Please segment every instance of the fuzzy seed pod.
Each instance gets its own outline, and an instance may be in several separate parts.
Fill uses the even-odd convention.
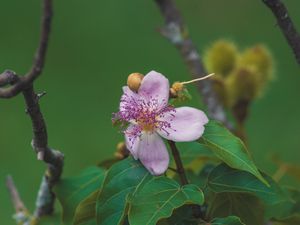
[[[223,76],[227,76],[233,69],[235,66],[238,56],[238,51],[236,45],[232,42],[225,40],[220,40],[213,43],[213,45],[208,49],[207,49],[204,55],[204,62],[208,72],[213,73],[219,74]]]
[[[261,87],[260,84],[260,79],[259,81],[260,74],[255,67],[243,67],[235,69],[226,79],[227,101],[229,106],[231,107],[241,100],[245,100],[250,101],[259,96]]]
[[[129,75],[127,81],[127,85],[132,91],[137,92],[141,84],[142,80],[144,76],[145,75],[143,75],[139,73],[133,73]]]
[[[271,54],[267,48],[265,46],[261,45],[257,45],[253,47],[245,50],[242,54],[239,60],[238,65],[240,66],[255,67],[258,72],[259,74],[260,72],[260,78],[261,86],[263,86],[269,81],[273,78],[273,60]]]
[[[216,75],[211,78],[212,82],[213,89],[216,93],[219,100],[225,107],[228,105],[227,102],[227,95],[226,91],[225,80],[222,76],[218,75]]]

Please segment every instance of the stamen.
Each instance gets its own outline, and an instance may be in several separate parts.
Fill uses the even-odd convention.
[[[142,132],[155,132],[155,130],[163,131],[167,135],[169,135],[169,130],[172,130],[171,123],[172,119],[164,119],[166,115],[173,117],[175,117],[175,110],[173,106],[168,105],[166,99],[158,100],[158,96],[154,97],[150,96],[150,98],[138,98],[135,96],[129,96],[128,94],[124,94],[121,100],[120,112],[113,114],[113,122],[117,122],[120,123],[122,128],[126,128],[122,132],[126,134],[132,146],[133,146],[137,138],[141,138]],[[132,127],[128,128],[128,123],[134,124]]]

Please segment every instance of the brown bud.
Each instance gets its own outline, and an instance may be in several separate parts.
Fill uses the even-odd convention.
[[[143,74],[137,73],[133,73],[129,75],[127,80],[127,84],[130,89],[135,92],[137,92],[141,84],[142,80],[144,76]]]
[[[169,91],[170,97],[171,98],[176,98],[177,96],[177,92],[172,88],[170,88],[170,93]]]
[[[119,142],[117,145],[117,149],[115,153],[114,152],[114,156],[118,159],[123,159],[127,157],[128,157],[129,153],[129,151],[128,151],[124,142]]]
[[[184,87],[184,85],[180,82],[174,82],[172,86],[172,88],[176,93],[182,91]]]

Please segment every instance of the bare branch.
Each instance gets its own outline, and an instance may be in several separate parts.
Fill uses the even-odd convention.
[[[189,36],[185,25],[179,12],[175,6],[173,0],[154,0],[160,9],[163,16],[165,20],[165,27],[161,29],[161,34],[167,38],[170,42],[176,46],[180,53],[188,68],[194,79],[205,76],[207,74],[201,61],[200,55],[197,50]],[[215,93],[212,88],[212,84],[210,80],[206,80],[197,83],[197,87],[200,93],[202,94],[204,103],[207,105],[208,113],[213,119],[216,119],[231,127],[230,123],[227,118],[222,106],[219,102]]]
[[[36,208],[34,216],[38,218],[44,215],[52,214],[55,196],[51,189],[60,178],[63,168],[63,154],[58,151],[50,149],[48,146],[48,141],[47,130],[45,122],[39,106],[39,98],[46,93],[36,94],[34,90],[33,82],[41,73],[44,66],[50,32],[52,13],[52,0],[43,0],[42,26],[40,40],[31,69],[29,71],[25,76],[17,76],[13,71],[6,71],[0,75],[0,86],[12,85],[9,87],[0,88],[0,97],[5,98],[9,98],[15,96],[19,93],[22,92],[26,105],[26,112],[30,117],[32,124],[33,133],[32,148],[36,151],[38,159],[44,161],[47,165],[47,170],[43,178],[37,198]]]
[[[22,200],[21,199],[17,189],[15,185],[12,177],[11,176],[7,176],[6,181],[6,185],[8,190],[10,194],[11,200],[14,206],[16,213],[22,212],[27,210]]]
[[[289,16],[287,8],[285,6],[281,0],[263,0],[266,6],[270,7],[269,8],[273,13],[277,20],[277,22],[289,45],[293,52],[298,63],[299,65],[300,63],[300,37],[293,23],[293,22]]]
[[[23,93],[26,105],[26,111],[30,117],[32,123],[33,133],[32,147],[36,151],[38,160],[44,161],[49,166],[44,176],[38,196],[37,203],[37,207],[35,215],[38,217],[45,215],[51,214],[53,210],[54,198],[54,194],[50,191],[54,185],[59,179],[61,175],[63,168],[63,154],[58,151],[53,150],[48,147],[48,141],[46,125],[42,114],[40,109],[39,102],[39,97],[34,91],[33,86],[31,86],[24,90]]]
[[[0,87],[15,83],[18,79],[18,77],[15,73],[15,72],[8,70],[4,71],[1,75],[0,73]]]
[[[15,96],[21,92],[25,88],[31,85],[34,80],[40,75],[42,70],[44,66],[45,58],[47,50],[48,42],[51,29],[52,9],[52,0],[43,0],[43,9],[41,29],[41,33],[40,40],[35,56],[33,64],[31,68],[28,73],[24,76],[19,78],[17,82],[15,82],[12,86],[5,88],[0,88],[0,98],[10,98]],[[0,75],[0,80],[5,79],[5,72]]]

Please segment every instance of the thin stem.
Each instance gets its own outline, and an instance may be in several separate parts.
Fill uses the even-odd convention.
[[[181,159],[180,154],[178,150],[174,141],[168,140],[169,145],[171,149],[172,154],[175,161],[176,167],[176,172],[178,173],[182,185],[185,185],[189,183],[187,178],[183,164]],[[201,207],[197,205],[192,205],[191,207],[195,218],[204,218],[204,216],[201,210]]]
[[[177,171],[179,175],[181,182],[182,185],[184,185],[188,184],[188,182],[183,165],[181,159],[180,154],[176,146],[175,142],[168,140],[168,142],[170,146],[172,153],[173,156],[176,164]]]
[[[200,78],[194,79],[189,81],[181,82],[181,84],[184,84],[182,85],[187,84],[188,84],[196,82],[210,78],[210,77],[215,75],[215,73],[212,73],[210,74]]]
[[[263,1],[268,8],[272,11],[277,20],[277,24],[278,24],[289,45],[293,52],[298,63],[299,65],[300,63],[300,36],[296,29],[292,20],[289,16],[288,10],[284,4],[281,0],[263,0]]]
[[[11,200],[14,206],[16,213],[23,212],[27,211],[27,210],[23,202],[20,197],[19,193],[14,183],[13,179],[9,174],[6,179],[6,185],[8,190],[10,194]]]

